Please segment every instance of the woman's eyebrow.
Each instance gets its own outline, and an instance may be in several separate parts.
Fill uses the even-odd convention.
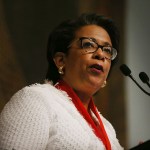
[[[109,46],[110,46],[113,47],[111,46],[113,45],[108,42],[104,42],[104,45]]]
[[[99,45],[104,45],[113,47],[111,46],[113,45],[108,42],[103,42],[102,40],[103,44],[99,44],[98,40],[96,40],[96,39],[91,37],[90,39],[93,39],[91,40],[95,42]]]

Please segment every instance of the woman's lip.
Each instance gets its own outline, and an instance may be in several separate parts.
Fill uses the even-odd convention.
[[[99,74],[103,73],[103,71],[95,68],[90,68],[90,70],[94,73]]]
[[[97,70],[98,70],[102,72],[104,72],[103,66],[98,64],[94,64],[89,67]]]
[[[103,67],[103,66],[98,64],[94,64],[90,66],[91,71],[99,74],[100,73],[104,72]]]

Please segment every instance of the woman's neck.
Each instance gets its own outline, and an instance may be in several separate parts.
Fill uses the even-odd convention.
[[[91,88],[86,88],[86,89],[78,85],[77,87],[78,87],[77,89],[75,85],[74,87],[73,83],[72,85],[70,81],[70,84],[67,79],[66,81],[63,77],[62,80],[63,81],[69,85],[77,95],[80,99],[82,103],[86,109],[87,111],[88,109],[88,108],[90,100],[92,93],[92,91],[88,89],[90,89]]]
[[[79,92],[75,90],[74,90],[77,95],[80,99],[87,111],[88,109],[88,108],[90,100],[91,97],[86,95],[86,94]]]

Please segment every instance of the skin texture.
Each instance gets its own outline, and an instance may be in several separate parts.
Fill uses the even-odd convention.
[[[80,47],[80,43],[77,39],[81,37],[90,37],[95,38],[98,44],[103,45],[107,45],[112,46],[111,40],[106,30],[99,26],[95,25],[87,25],[78,29],[75,34],[75,38],[69,50],[69,54],[60,53],[62,52],[56,53],[54,60],[57,67],[63,66],[64,68],[64,75],[62,75],[62,79],[66,82],[72,87],[83,103],[86,109],[87,107],[88,109],[89,99],[89,98],[101,88],[104,82],[107,78],[111,65],[111,61],[105,58],[101,49],[99,49],[94,53],[85,53],[83,49],[81,48]],[[99,70],[95,68],[91,68],[91,66],[96,64],[102,66],[103,70]]]

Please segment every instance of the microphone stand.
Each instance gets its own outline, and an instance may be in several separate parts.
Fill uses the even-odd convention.
[[[124,64],[123,63],[120,67],[121,72],[126,76],[129,76],[134,82],[143,92],[149,96],[150,96],[150,93],[149,93],[140,86],[139,84],[134,78],[131,73],[131,70]],[[140,79],[145,83],[147,83],[149,80],[148,76],[144,73],[140,73]]]
[[[149,89],[150,87],[150,83],[148,82],[145,83],[148,85]]]
[[[143,92],[149,96],[150,96],[150,93],[149,93],[142,88],[134,78],[131,74],[129,75],[128,75],[135,83]]]

